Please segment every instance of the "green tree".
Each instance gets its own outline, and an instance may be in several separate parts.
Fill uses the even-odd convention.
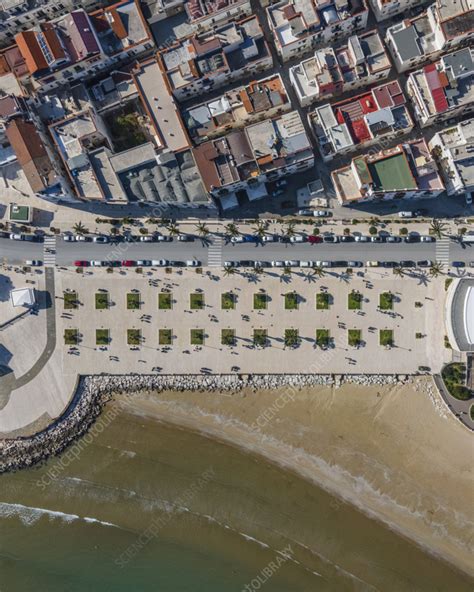
[[[295,230],[295,222],[289,222],[286,227],[284,231],[284,236],[288,238],[290,238],[295,235],[296,231]]]
[[[403,277],[405,275],[405,271],[403,267],[399,266],[393,268],[393,274],[399,277]]]
[[[442,263],[438,261],[436,261],[430,266],[429,270],[429,274],[433,277],[439,277],[437,276],[443,273],[443,271],[444,267]]]
[[[236,224],[232,223],[230,223],[225,226],[225,234],[231,238],[235,237],[241,234]]]
[[[259,221],[256,226],[252,229],[255,236],[256,236],[261,239],[265,236],[267,227],[266,223],[262,221]]]
[[[284,276],[288,276],[291,277],[292,271],[291,267],[285,265],[283,268],[282,272]]]
[[[83,225],[81,221],[77,222],[79,223],[74,224],[73,229],[75,233],[82,235],[88,233],[88,229]]]
[[[196,225],[196,229],[198,233],[201,237],[207,237],[210,233],[210,231],[208,227],[205,223],[201,222],[197,224]]]
[[[171,223],[167,224],[165,228],[167,229],[170,235],[171,236],[175,236],[179,234],[179,228],[176,222],[169,222]]]
[[[317,277],[321,277],[325,275],[325,268],[321,267],[323,266],[314,266],[312,269],[313,276]]]
[[[224,266],[223,272],[224,276],[228,277],[235,274],[236,272],[236,268],[233,266],[226,266],[225,268]]]
[[[447,225],[439,220],[434,219],[431,223],[430,227],[431,231],[436,237],[440,239],[445,232],[447,227]]]
[[[369,228],[369,234],[373,236],[377,234],[378,231],[377,230],[376,226],[372,225]]]

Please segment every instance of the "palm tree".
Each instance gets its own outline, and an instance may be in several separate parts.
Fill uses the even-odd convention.
[[[292,272],[292,270],[290,266],[286,266],[286,264],[283,268],[282,273],[284,276],[291,276]]]
[[[264,268],[260,266],[256,266],[254,270],[256,274],[260,275],[264,273]]]
[[[259,221],[256,226],[252,229],[254,233],[257,237],[261,239],[266,233],[267,224],[263,221]]]
[[[229,277],[227,276],[234,275],[236,272],[236,268],[233,266],[225,266],[223,270],[224,276]]]
[[[74,224],[73,229],[76,233],[82,235],[87,233],[88,232],[87,228],[83,225],[81,221],[77,222],[79,223]]]
[[[395,276],[401,277],[405,275],[405,272],[403,267],[399,266],[393,268],[393,272]]]
[[[443,271],[444,267],[442,263],[438,261],[436,261],[430,266],[429,271],[430,276],[434,277],[434,278],[438,277],[438,275],[443,273]]]
[[[240,232],[236,224],[232,223],[230,223],[225,226],[225,234],[232,238],[237,236],[241,233]]]
[[[176,222],[172,221],[165,227],[168,231],[170,235],[171,236],[175,236],[179,234],[180,233],[178,225],[177,226]]]
[[[318,277],[322,277],[325,273],[325,269],[321,266],[315,266],[312,268],[312,272],[313,276]]]
[[[290,238],[295,235],[295,222],[289,222],[284,232],[284,236],[288,238]]]
[[[209,235],[210,231],[206,224],[202,222],[196,224],[196,229],[198,233],[201,237],[205,237]]]
[[[446,225],[445,223],[438,220],[434,219],[431,223],[430,227],[433,234],[439,239],[441,238],[446,229]]]

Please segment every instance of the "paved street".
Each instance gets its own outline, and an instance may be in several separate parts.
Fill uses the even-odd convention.
[[[130,243],[100,244],[89,242],[66,242],[59,237],[56,242],[55,264],[67,266],[72,265],[75,260],[112,260],[163,259],[183,261],[193,259],[201,261],[202,265],[220,266],[224,261],[255,260],[271,261],[276,260],[325,260],[334,261],[341,260],[376,261],[425,260],[440,261],[446,264],[453,261],[474,262],[474,246],[462,245],[457,241],[444,238],[432,243],[387,243],[377,244],[353,242],[332,244],[286,243],[279,242],[263,244],[248,243],[238,244],[225,243],[221,237],[213,236],[204,241],[198,238],[191,242],[144,243],[140,242]],[[28,259],[44,259],[44,245],[40,243],[24,242],[0,239],[0,257],[5,263],[22,264]]]

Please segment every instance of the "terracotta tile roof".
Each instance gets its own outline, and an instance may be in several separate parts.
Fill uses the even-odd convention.
[[[37,35],[35,31],[27,31],[19,33],[15,36],[15,40],[22,55],[25,60],[28,71],[32,74],[40,70],[46,69],[48,66],[47,62],[37,40]]]

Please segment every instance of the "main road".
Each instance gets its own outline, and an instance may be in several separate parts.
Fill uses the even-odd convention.
[[[217,236],[212,235],[204,240],[197,238],[189,242],[180,242],[175,239],[171,242],[142,242],[101,244],[90,242],[67,242],[57,237],[54,253],[48,255],[48,259],[54,259],[57,265],[70,266],[77,260],[120,260],[163,259],[182,261],[197,259],[204,265],[220,266],[226,261],[254,260],[267,261],[277,260],[320,261],[355,260],[364,262],[374,260],[380,261],[423,260],[440,261],[446,264],[456,261],[462,261],[468,264],[474,260],[474,246],[461,244],[456,240],[444,239],[429,243],[385,243],[341,242],[334,244],[320,243],[316,244],[276,242],[270,243],[242,243],[232,244]],[[45,250],[50,244],[0,239],[0,262],[14,264],[24,264],[26,260],[35,259],[43,261],[46,255]]]

